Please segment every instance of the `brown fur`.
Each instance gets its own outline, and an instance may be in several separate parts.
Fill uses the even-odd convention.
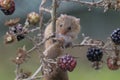
[[[42,79],[45,80],[68,80],[68,76],[67,72],[65,72],[59,68],[57,68],[53,66],[53,71],[48,75],[44,75],[46,76]]]
[[[56,35],[58,35],[57,38],[61,38],[60,34],[61,35],[65,37],[62,38],[65,39],[65,41],[69,41],[71,42],[75,39],[76,39],[77,36],[80,30],[80,25],[79,21],[80,21],[79,19],[72,16],[64,15],[62,15],[57,19],[56,24]],[[46,57],[51,58],[53,59],[58,57],[63,54],[63,48],[62,50],[61,45],[64,45],[60,43],[62,42],[55,42],[54,44],[53,39],[50,39],[46,41],[45,44],[45,51],[46,49],[45,55]],[[45,80],[68,80],[68,77],[67,72],[62,71],[61,69],[57,67],[57,68],[54,66],[52,66],[53,71],[48,75],[44,75],[46,76],[42,79]],[[50,23],[46,28],[44,34],[44,38],[48,38],[52,33],[52,24]],[[70,40],[67,40],[68,39],[70,38]]]

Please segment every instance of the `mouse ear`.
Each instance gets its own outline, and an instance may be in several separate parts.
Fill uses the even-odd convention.
[[[64,17],[63,13],[62,15],[61,13],[60,17]]]
[[[68,15],[64,14],[59,15],[62,17],[66,17]]]
[[[79,25],[80,23],[80,18],[76,18],[76,21]]]

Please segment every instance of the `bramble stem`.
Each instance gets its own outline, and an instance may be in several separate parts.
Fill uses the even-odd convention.
[[[41,71],[42,67],[42,64],[31,77],[31,79],[35,78],[36,75]]]
[[[52,20],[53,32],[53,34],[56,30],[56,9],[57,1],[56,0],[52,0],[52,15],[51,13]]]
[[[15,72],[16,76],[15,80],[19,80],[19,74],[20,64],[19,66],[17,63]]]

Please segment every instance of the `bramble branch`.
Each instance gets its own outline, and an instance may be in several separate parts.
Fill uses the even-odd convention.
[[[87,5],[85,6],[89,5],[87,6],[93,6],[98,7],[99,5],[99,4],[103,3],[104,0],[100,0],[96,1],[92,0],[92,2],[85,1],[77,0],[63,0],[61,1],[66,1],[78,3],[81,5]]]
[[[120,66],[120,46],[119,48],[120,40],[120,29],[118,29],[112,33],[112,35],[110,39],[109,39],[105,42],[101,40],[99,40],[93,39],[88,36],[82,35],[83,36],[83,40],[79,44],[75,44],[71,42],[70,44],[73,44],[68,47],[65,46],[64,43],[67,44],[66,37],[67,36],[59,35],[61,36],[59,40],[57,36],[58,34],[56,36],[56,23],[57,15],[56,17],[57,12],[57,8],[61,5],[59,4],[63,2],[68,2],[79,3],[77,4],[88,6],[88,8],[97,7],[103,8],[105,13],[108,9],[112,9],[119,10],[120,8],[120,0],[97,0],[99,1],[92,0],[91,2],[84,0],[52,0],[52,4],[50,7],[46,8],[44,5],[46,4],[47,0],[42,0],[42,1],[39,7],[39,14],[33,12],[27,15],[27,18],[23,27],[22,24],[19,23],[20,19],[19,18],[13,19],[10,20],[5,23],[6,26],[9,26],[9,31],[6,33],[5,38],[5,43],[11,43],[14,41],[19,41],[25,38],[29,40],[33,45],[33,46],[30,50],[26,50],[25,47],[18,49],[17,55],[15,59],[12,61],[16,64],[15,77],[16,75],[15,80],[31,80],[42,79],[45,75],[38,76],[38,73],[43,72],[45,72],[45,74],[49,74],[52,70],[53,69],[51,65],[51,64],[58,67],[59,66],[57,64],[61,65],[59,67],[63,67],[61,69],[72,71],[76,64],[76,60],[73,58],[78,58],[68,55],[63,56],[65,57],[58,57],[54,59],[48,59],[46,56],[46,55],[49,51],[55,47],[57,47],[53,45],[59,44],[59,49],[64,50],[65,48],[84,47],[89,47],[87,52],[87,56],[88,60],[92,62],[92,66],[96,68],[94,69],[99,69],[103,61],[101,60],[103,55],[103,51],[108,56],[107,63],[106,63],[111,70],[117,70]],[[40,53],[40,65],[38,68],[32,75],[29,73],[22,71],[21,66],[22,63],[26,61],[26,58],[30,57],[27,55],[36,50],[39,55]],[[53,39],[55,39],[55,44],[53,44],[46,49],[42,53],[40,50],[41,46],[48,40],[52,38]],[[44,36],[44,27],[45,27],[51,22],[52,24],[52,33],[49,37],[45,39]],[[47,12],[51,15],[51,19],[46,23],[43,22],[44,17],[43,13],[45,12]],[[3,10],[6,5],[1,4],[2,0],[0,3],[0,9],[2,9],[5,15],[6,14],[7,15],[9,11],[7,8],[7,11]],[[31,36],[27,34],[29,34],[38,31],[39,29],[39,33],[36,34],[38,35]],[[70,65],[68,64],[66,69],[66,63],[69,63],[70,63]],[[37,23],[39,23],[39,27],[36,26]],[[29,27],[34,26],[36,27],[32,28]],[[72,65],[72,67],[71,68],[71,62],[73,62]],[[13,8],[14,7],[13,2],[12,7]],[[69,29],[71,30],[71,26]],[[69,46],[69,42],[68,40],[68,44]],[[61,39],[62,36],[62,41]],[[64,37],[64,41],[63,39]]]

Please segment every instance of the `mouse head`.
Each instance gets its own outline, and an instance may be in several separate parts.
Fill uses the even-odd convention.
[[[56,24],[56,32],[60,34],[69,36],[73,37],[73,38],[77,36],[80,30],[80,19],[73,16],[69,16],[65,14],[63,15],[62,13],[61,16],[57,19]]]

